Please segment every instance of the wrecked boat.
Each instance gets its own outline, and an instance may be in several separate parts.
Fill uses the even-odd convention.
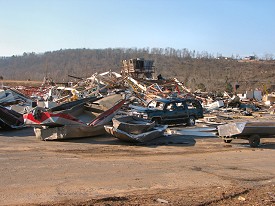
[[[104,124],[109,123],[116,114],[125,102],[125,98],[119,94],[115,94],[99,99],[97,98],[87,102],[83,102],[75,105],[70,108],[64,107],[68,109],[55,111],[57,110],[53,108],[49,111],[41,111],[34,114],[30,113],[24,116],[26,124],[35,127],[34,131],[35,131],[36,138],[43,140],[67,139],[72,138],[89,137],[104,134]]]
[[[8,109],[0,105],[0,128],[5,129],[15,129],[22,128],[24,125],[23,115],[13,110]]]
[[[123,141],[131,142],[136,143],[140,143],[147,142],[149,141],[157,138],[163,136],[164,133],[168,126],[166,125],[158,125],[154,127],[150,130],[139,134],[134,134],[128,133],[119,129],[117,129],[111,126],[106,125],[105,128],[106,132]]]
[[[235,123],[230,123],[223,125],[218,126],[218,131],[219,137],[223,139],[225,143],[230,143],[233,139],[237,139],[237,138],[241,139],[245,139],[249,140],[249,143],[251,147],[258,147],[260,143],[260,138],[264,138],[275,137],[275,122],[237,122]]]
[[[163,135],[168,126],[166,125],[156,125],[155,122],[141,118],[133,116],[126,116],[124,117],[114,118],[112,119],[113,123],[113,126],[106,125],[104,126],[107,133],[108,133],[121,140],[129,142],[146,142],[154,139],[159,137]]]
[[[36,107],[33,111],[23,115],[25,124],[31,126],[35,126],[39,125],[44,126],[62,126],[68,124],[82,124],[83,122],[78,119],[77,116],[80,116],[88,107],[85,103],[89,102],[92,104],[101,98],[93,97],[92,97],[84,99],[78,100],[71,102],[65,103],[55,107],[48,109],[47,109],[40,107]]]
[[[139,134],[147,131],[151,129],[155,126],[155,122],[149,121],[151,120],[146,120],[142,118],[134,116],[122,116],[124,117],[114,118],[112,119],[114,128],[117,129],[124,131],[128,133],[135,134]]]
[[[101,125],[96,126],[80,125],[63,125],[65,126],[57,127],[50,127],[42,126],[41,128],[37,127],[34,128],[35,135],[37,139],[44,140],[55,140],[66,139],[79,138],[90,137],[104,134],[104,127]]]

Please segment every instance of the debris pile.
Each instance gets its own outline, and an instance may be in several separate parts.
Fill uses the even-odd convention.
[[[186,87],[184,83],[175,78],[167,79],[160,74],[154,80],[153,75],[156,71],[153,60],[135,59],[123,60],[121,74],[111,71],[100,73],[96,73],[87,78],[73,76],[69,74],[69,77],[74,78],[75,82],[57,83],[50,78],[44,78],[43,84],[39,87],[20,87],[8,88],[3,86],[0,90],[0,104],[2,113],[0,113],[0,127],[18,128],[26,125],[35,127],[36,136],[41,139],[54,139],[89,136],[89,132],[95,131],[95,127],[100,125],[102,130],[103,125],[109,124],[112,118],[116,115],[134,115],[147,120],[160,124],[171,124],[184,123],[190,126],[194,126],[196,121],[205,125],[218,125],[223,124],[240,117],[253,118],[257,118],[264,114],[274,114],[275,110],[275,92],[263,96],[260,90],[248,91],[244,94],[229,94],[225,92],[221,95],[214,94],[209,92],[193,91]],[[110,133],[114,134],[120,128],[107,126],[105,129]],[[3,113],[8,114],[9,118],[3,119]],[[22,118],[24,114],[25,124],[22,123]],[[111,97],[120,96],[120,99]]]

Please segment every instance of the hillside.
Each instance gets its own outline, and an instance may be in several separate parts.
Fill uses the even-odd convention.
[[[176,50],[172,48],[154,48],[149,51],[149,48],[137,49],[110,49],[71,49],[48,52],[43,54],[25,53],[21,56],[4,57],[0,58],[0,74],[5,80],[9,79],[16,80],[29,80],[42,81],[45,76],[50,77],[56,81],[67,81],[71,79],[67,75],[74,75],[80,77],[88,77],[97,72],[102,72],[110,70],[120,72],[121,60],[140,57],[147,59],[151,59],[155,61],[156,72],[166,78],[177,77],[179,80],[184,82],[187,87],[194,89],[200,88],[209,91],[224,91],[228,85],[237,82],[240,84],[240,90],[252,89],[257,88],[262,88],[264,83],[268,87],[275,83],[275,61],[254,61],[242,62],[232,59],[217,59],[206,52],[200,53],[194,51],[190,51],[186,49],[180,50]]]

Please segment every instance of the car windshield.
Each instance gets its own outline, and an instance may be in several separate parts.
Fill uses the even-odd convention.
[[[159,110],[163,110],[164,106],[164,103],[162,102],[156,101],[152,101],[148,104],[148,108],[158,109]]]

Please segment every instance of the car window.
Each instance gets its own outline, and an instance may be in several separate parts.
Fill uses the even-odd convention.
[[[156,106],[156,102],[155,101],[151,101],[148,105],[148,108],[155,108]]]
[[[179,111],[180,110],[184,110],[184,103],[182,102],[177,102],[175,103]]]
[[[163,110],[164,104],[161,102],[157,102],[156,107],[156,109]]]
[[[158,109],[159,110],[163,110],[164,104],[161,102],[155,101],[151,101],[148,106],[150,108]]]
[[[177,106],[179,110],[184,110],[184,103],[182,102],[176,102],[176,106]]]
[[[169,111],[173,111],[177,109],[176,105],[173,103],[168,103],[166,109]]]
[[[186,101],[187,108],[190,109],[195,109],[196,108],[194,104],[192,104],[194,103],[190,101]]]
[[[156,105],[156,109],[163,110],[164,106],[165,105],[161,102],[157,102]]]

